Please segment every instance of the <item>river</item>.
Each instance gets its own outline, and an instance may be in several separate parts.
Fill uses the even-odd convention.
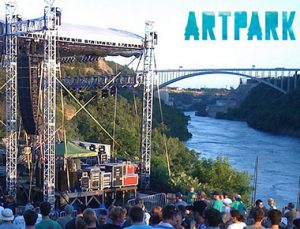
[[[201,117],[195,116],[194,112],[186,112],[185,114],[190,116],[191,120],[188,125],[189,132],[193,134],[192,138],[185,143],[187,147],[201,153],[201,156],[207,158],[215,158],[219,155],[227,158],[232,166],[240,171],[247,171],[249,175],[253,175],[254,171],[256,156],[259,155],[258,187],[257,185],[257,198],[261,198],[266,206],[268,197],[274,198],[278,207],[284,207],[289,202],[297,203],[298,187],[300,172],[300,139],[290,137],[273,135],[265,132],[258,131],[247,126],[246,122],[241,122],[215,119],[207,117]]]

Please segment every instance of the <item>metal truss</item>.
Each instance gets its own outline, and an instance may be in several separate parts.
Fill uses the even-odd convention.
[[[55,202],[55,123],[56,101],[56,75],[57,69],[56,56],[56,51],[57,31],[58,25],[56,12],[56,8],[53,6],[54,0],[45,0],[45,20],[44,43],[44,53],[43,76],[43,114],[44,118],[43,141],[44,170],[44,200],[50,202],[53,206]]]
[[[13,35],[6,35],[5,49],[6,55],[6,83],[7,81],[6,90],[6,132],[7,136],[6,153],[6,187],[8,191],[9,195],[11,195],[15,198],[16,197],[17,179],[17,157],[18,153],[17,140],[17,51],[18,47],[17,42],[17,36]],[[6,20],[7,30],[11,32],[12,28],[11,23],[17,20],[15,15],[16,7],[13,3],[5,3],[6,11]]]
[[[142,129],[141,154],[141,188],[145,189],[149,189],[150,185],[151,161],[151,146],[152,124],[153,97],[154,73],[154,49],[156,42],[156,34],[153,30],[153,22],[146,22],[145,25],[144,63],[143,77],[144,79],[143,106]]]

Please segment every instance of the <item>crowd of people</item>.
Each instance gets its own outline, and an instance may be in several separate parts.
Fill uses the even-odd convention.
[[[253,207],[247,209],[243,202],[241,196],[237,194],[230,198],[224,193],[214,191],[209,200],[204,192],[197,194],[192,188],[186,198],[180,193],[176,193],[176,199],[174,203],[164,206],[155,206],[151,210],[147,211],[142,200],[137,198],[134,206],[111,206],[107,209],[103,208],[95,210],[84,206],[77,206],[76,212],[71,205],[65,205],[63,209],[64,214],[59,217],[59,214],[52,211],[51,203],[43,202],[35,207],[30,203],[21,208],[19,206],[16,211],[13,205],[7,205],[0,208],[0,229],[123,229],[148,229],[152,228],[157,229],[263,229],[267,228],[274,229],[300,229],[300,217],[295,208],[294,203],[289,203],[287,207],[282,210],[278,210],[275,205],[275,201],[271,198],[268,201],[268,209],[264,204],[262,200],[258,199]]]

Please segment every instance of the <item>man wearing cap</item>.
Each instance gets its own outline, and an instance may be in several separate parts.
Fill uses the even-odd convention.
[[[234,196],[234,200],[230,206],[231,208],[239,211],[241,215],[243,215],[244,216],[246,212],[246,207],[242,201],[241,199],[241,195],[238,194]]]
[[[187,205],[186,210],[189,210],[193,211],[194,218],[196,225],[195,225],[197,229],[205,229],[206,227],[204,223],[205,221],[204,216],[204,212],[207,206],[206,202],[202,201],[196,201],[192,204],[194,205],[188,206]]]
[[[18,226],[17,226],[12,223],[14,219],[14,216],[12,210],[8,208],[3,209],[0,215],[0,220],[2,221],[2,225],[0,225],[0,229],[19,229]]]
[[[67,223],[73,219],[72,215],[73,211],[73,207],[71,205],[67,204],[67,206],[66,204],[64,208],[65,214],[65,216],[62,216],[57,219],[57,221],[61,226],[64,229],[65,229]]]
[[[179,192],[177,193],[176,194],[176,201],[174,205],[177,207],[179,207],[181,205],[185,207],[187,206],[187,204],[184,200],[183,202],[183,197],[181,193]]]
[[[215,190],[212,194],[213,198],[212,207],[213,208],[219,211],[220,212],[222,212],[223,208],[223,206],[224,206],[222,201],[220,199],[220,195],[223,195],[220,192],[216,191]]]

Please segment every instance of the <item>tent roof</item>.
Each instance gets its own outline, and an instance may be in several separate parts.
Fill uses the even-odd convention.
[[[93,151],[90,151],[82,147],[71,142],[68,142],[66,143],[67,147],[67,153],[66,157],[69,158],[74,158],[89,157],[93,157],[98,155],[98,153]],[[55,147],[56,156],[59,157],[63,157],[65,152],[65,144],[64,142],[62,143],[56,144]]]

